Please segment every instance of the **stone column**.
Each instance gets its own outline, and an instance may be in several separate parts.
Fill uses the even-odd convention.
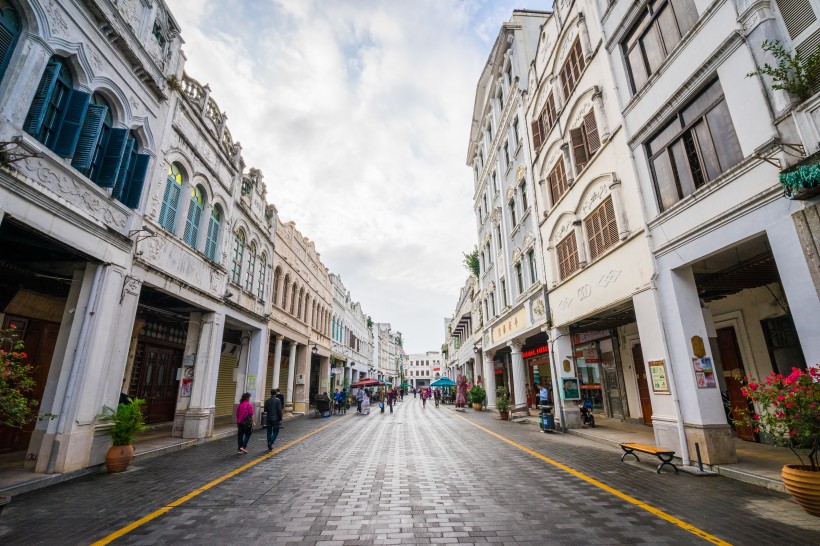
[[[271,302],[275,306],[281,306],[282,309],[285,306],[282,303],[282,299],[284,296],[284,277],[281,273],[277,279],[276,286],[276,296],[275,301]]]
[[[526,378],[527,376],[524,362],[522,356],[522,350],[523,344],[517,340],[512,340],[507,343],[511,350],[511,370],[514,389],[514,398],[512,406],[512,411],[526,411],[527,407],[526,400]]]
[[[293,399],[295,379],[296,360],[298,343],[294,341],[291,341],[289,346],[288,375],[288,384],[286,389],[285,402],[286,409],[289,411],[293,411]]]
[[[202,319],[202,326],[198,345],[190,403],[186,413],[183,428],[183,438],[203,438],[212,436],[216,390],[223,330],[224,314],[212,312],[203,314]]]
[[[284,336],[278,333],[276,336],[274,356],[273,371],[273,375],[271,389],[280,388],[280,380],[282,348]]]
[[[579,29],[579,34],[582,51],[585,59],[588,61],[592,54],[592,48],[589,33],[584,14],[580,13],[577,21],[577,25]]]
[[[319,377],[319,385],[317,385],[318,393],[320,394],[324,392],[329,391],[330,385],[330,361],[329,357],[319,356],[319,364],[320,368]]]
[[[583,229],[583,225],[581,220],[575,220],[572,225],[573,225],[577,248],[579,268],[582,268],[586,266],[588,262],[587,257],[585,239]]]
[[[246,378],[248,374],[248,363],[250,335],[246,330],[241,331],[240,346],[240,352],[237,367],[234,403],[234,408],[238,407],[239,401],[243,393],[247,391],[246,384]],[[252,405],[254,401],[253,395],[251,401]]]
[[[622,185],[621,181],[615,178],[613,172],[613,179],[609,186],[613,206],[617,221],[619,233],[619,239],[624,240],[629,236],[630,232],[629,220],[624,206],[622,192]]]
[[[561,149],[564,163],[565,175],[566,175],[567,183],[570,187],[574,184],[575,176],[575,169],[574,158],[570,150],[569,143],[565,142],[565,143],[561,145]]]
[[[479,353],[482,363],[484,382],[484,387],[486,391],[487,401],[487,408],[495,408],[497,394],[496,389],[496,385],[494,369],[494,361],[488,352],[483,353]]]
[[[579,400],[564,400],[562,394],[563,380],[569,378],[577,378],[572,340],[568,328],[553,328],[550,333],[550,339],[553,340],[550,349],[552,353],[550,357],[554,359],[558,377],[553,378],[553,398],[556,408],[554,412],[559,417],[562,413],[565,421],[562,425],[566,428],[581,428],[581,420],[578,406]]]
[[[599,86],[595,86],[592,97],[593,101],[593,109],[598,130],[600,140],[602,144],[608,141],[610,137],[610,133],[606,117],[606,113],[603,106],[602,96],[603,92]]]
[[[250,339],[247,348],[247,365],[246,386],[251,394],[251,401],[257,407],[261,407],[267,397],[264,391],[264,385],[266,377],[268,348],[266,341],[269,337],[266,329],[254,329],[249,331]]]
[[[180,384],[174,418],[174,425],[172,431],[173,437],[182,437],[184,431],[185,415],[190,406],[191,396],[190,390],[186,396],[181,395],[186,385],[184,381],[186,378],[193,380],[193,376],[195,368],[197,356],[197,350],[200,340],[200,328],[203,318],[202,312],[190,312],[184,354],[182,380]],[[185,362],[188,358],[192,358],[190,366],[186,366]],[[193,381],[190,386],[193,387]]]
[[[286,313],[289,313],[289,309],[293,295],[292,294],[292,282],[285,283],[282,299],[283,303],[282,308]]]

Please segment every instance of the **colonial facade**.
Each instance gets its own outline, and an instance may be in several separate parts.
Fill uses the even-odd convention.
[[[376,378],[396,384],[401,377],[401,372],[403,368],[405,355],[402,347],[403,341],[401,332],[393,332],[390,323],[374,323],[372,329],[374,341],[373,361],[371,375]]]
[[[546,336],[541,329],[546,320],[543,259],[538,228],[540,215],[536,198],[526,112],[526,93],[530,86],[528,69],[535,56],[541,27],[550,18],[547,12],[515,10],[509,21],[503,24],[477,85],[467,158],[474,174],[474,208],[477,220],[480,270],[478,299],[484,319],[479,353],[487,390],[493,397],[496,390],[496,364],[508,372],[497,377],[512,391],[513,410],[524,410],[526,405],[526,386],[529,374],[521,355],[528,347],[546,343]]]
[[[332,388],[347,388],[352,383],[366,376],[373,359],[373,332],[368,326],[369,317],[364,313],[359,302],[353,301],[349,292],[345,287],[339,275],[331,274],[330,277],[333,290],[333,312],[331,334],[331,352],[333,375],[333,383]]]
[[[462,374],[466,375],[470,383],[474,382],[481,385],[484,383],[480,357],[482,316],[476,295],[479,292],[477,278],[470,274],[461,290],[455,313],[452,317],[445,319],[445,341],[446,351],[443,351],[443,357],[446,364],[448,377],[454,378]],[[494,392],[490,402],[494,404]]]
[[[407,355],[406,375],[406,379],[412,388],[429,387],[431,382],[447,375],[443,372],[447,366],[443,366],[442,353],[433,351],[429,351],[425,353],[415,353]]]

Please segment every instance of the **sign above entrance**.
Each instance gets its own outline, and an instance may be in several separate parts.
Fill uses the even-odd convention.
[[[592,331],[575,334],[574,339],[575,343],[578,344],[605,338],[610,336],[610,332],[605,330],[603,331]]]
[[[523,352],[522,354],[522,358],[529,358],[540,355],[548,353],[549,349],[548,344],[543,346],[534,348]]]
[[[521,309],[493,328],[493,339],[496,341],[522,329],[526,328],[526,310],[522,307]]]

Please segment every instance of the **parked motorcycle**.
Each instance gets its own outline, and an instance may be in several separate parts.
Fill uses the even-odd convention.
[[[592,400],[585,400],[579,407],[580,412],[582,417],[582,425],[587,425],[591,428],[595,428],[595,421],[594,417],[592,413]]]

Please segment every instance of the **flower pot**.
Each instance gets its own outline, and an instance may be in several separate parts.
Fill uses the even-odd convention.
[[[509,411],[507,410],[499,410],[500,419],[503,420],[509,420]]]
[[[472,406],[475,411],[481,411],[482,407],[482,404],[480,403],[473,403]]]
[[[112,446],[108,451],[105,460],[105,464],[108,472],[115,473],[125,471],[132,460],[133,460],[135,448],[132,444],[127,446]]]
[[[811,471],[808,467],[800,465],[786,465],[782,467],[781,475],[786,489],[800,506],[807,512],[814,516],[820,517],[820,471]]]

